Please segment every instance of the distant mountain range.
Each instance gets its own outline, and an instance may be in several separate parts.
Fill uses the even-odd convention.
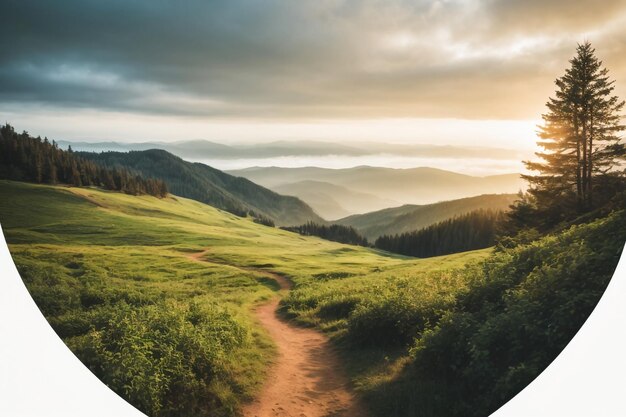
[[[499,148],[448,146],[425,144],[396,144],[367,142],[353,143],[346,145],[336,143],[319,141],[277,141],[265,143],[232,145],[227,145],[205,140],[195,140],[172,142],[162,142],[156,141],[146,142],[126,143],[110,141],[102,142],[74,142],[61,140],[57,143],[64,149],[71,145],[74,150],[91,152],[114,151],[123,152],[134,150],[163,149],[180,157],[194,160],[209,159],[262,159],[295,156],[347,156],[396,155],[426,158],[448,158],[510,160],[520,160],[529,157],[528,152],[516,150]]]
[[[327,182],[307,180],[292,183],[280,185],[271,188],[281,194],[295,196],[306,202],[319,214],[327,220],[333,220],[348,216],[355,213],[360,213],[378,210],[383,208],[397,206],[399,202],[392,200],[380,198],[373,194],[354,191],[349,188]]]
[[[372,241],[382,235],[391,235],[419,230],[439,222],[480,209],[505,210],[517,199],[517,194],[489,194],[426,205],[406,205],[399,207],[389,208],[374,212],[346,217],[334,222],[342,225],[355,227],[363,236]]]
[[[74,150],[92,152],[114,151],[121,152],[136,150],[163,149],[180,157],[197,160],[208,159],[272,158],[282,156],[300,156],[304,155],[315,156],[321,156],[333,154],[338,154],[350,156],[357,156],[364,155],[366,151],[346,146],[314,141],[306,142],[298,142],[278,141],[270,143],[232,146],[204,140],[192,140],[176,142],[142,142],[132,143],[110,142],[80,142],[58,141],[59,146],[66,148],[71,145]]]
[[[247,179],[233,176],[204,164],[188,162],[164,150],[153,149],[142,151],[91,153],[82,151],[79,155],[109,166],[122,166],[138,172],[145,176],[164,180],[172,194],[193,199],[230,212],[243,214],[251,210],[257,214],[270,218],[279,226],[297,225],[310,221],[321,223],[325,221],[314,212],[312,208],[296,197],[282,195],[258,185]]]
[[[309,221],[324,224],[329,220],[347,226],[352,226],[371,241],[384,234],[393,234],[417,230],[450,218],[479,209],[506,209],[516,198],[515,194],[492,194],[502,189],[513,190],[518,186],[518,176],[513,174],[490,177],[474,177],[430,168],[398,169],[363,167],[336,170],[317,168],[253,168],[227,173],[201,163],[188,162],[164,150],[153,149],[142,151],[90,153],[80,152],[81,156],[111,167],[125,167],[146,176],[163,180],[173,194],[194,199],[240,215],[250,212],[272,219],[279,226],[299,225]],[[410,204],[392,208],[385,208],[407,198],[444,200],[443,195],[479,194],[486,189],[489,194],[422,205]],[[344,216],[351,211],[366,211],[366,214]]]
[[[297,196],[316,209],[318,213],[328,219],[336,219],[343,213],[359,214],[395,205],[407,204],[427,204],[484,194],[505,193],[516,193],[526,185],[518,174],[507,174],[481,177],[471,176],[433,168],[394,169],[378,167],[361,166],[347,169],[332,169],[313,167],[294,168],[260,167],[227,171],[230,174],[247,178],[256,183],[281,193]]]
[[[477,158],[508,159],[521,157],[513,150],[412,144],[352,143],[348,145],[314,141],[279,141],[268,143],[231,146],[204,140],[194,140],[168,143],[164,142],[123,143],[117,142],[76,142],[58,141],[59,147],[66,148],[71,145],[74,150],[89,152],[89,158],[102,160],[107,163],[123,164],[150,176],[164,179],[172,192],[232,211],[252,210],[272,219],[280,225],[292,225],[309,221],[335,220],[355,214],[361,214],[406,204],[428,204],[484,194],[515,193],[526,186],[517,173],[481,177],[462,174],[440,169],[425,167],[402,169],[366,166],[337,169],[313,167],[288,168],[270,167],[256,167],[237,170],[221,171],[200,163],[187,162],[180,158],[196,161],[203,160],[269,159],[284,156],[355,156],[393,154],[405,156],[412,155],[429,158]],[[95,152],[105,152],[102,156]]]

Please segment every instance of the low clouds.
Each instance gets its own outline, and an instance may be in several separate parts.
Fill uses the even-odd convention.
[[[523,1],[375,1],[326,0],[310,1],[264,0],[171,1],[163,0],[105,1],[70,0],[62,2],[6,1],[0,19],[0,104],[18,107],[30,105],[200,117],[299,119],[379,117],[535,118],[553,89],[552,80],[561,74],[578,41],[591,40],[626,92],[626,66],[624,50],[626,7],[623,1]]]

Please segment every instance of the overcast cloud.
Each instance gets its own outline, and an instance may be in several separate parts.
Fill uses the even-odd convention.
[[[535,119],[553,88],[553,79],[562,72],[578,41],[591,40],[621,88],[618,92],[626,91],[626,7],[624,1],[509,0],[474,1],[226,0],[202,1],[131,0],[70,0],[60,1],[4,1],[0,21],[0,104],[5,106],[42,106],[199,117],[269,118],[288,119],[384,117],[458,118],[465,119]]]

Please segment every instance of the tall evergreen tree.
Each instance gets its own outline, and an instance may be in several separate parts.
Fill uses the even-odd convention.
[[[625,104],[614,94],[614,81],[609,79],[608,71],[597,57],[590,43],[586,42],[577,46],[576,56],[570,60],[570,66],[562,77],[556,80],[556,94],[547,103],[548,112],[542,116],[544,123],[540,128],[538,145],[545,150],[537,153],[543,162],[525,162],[527,168],[540,174],[523,176],[530,184],[529,192],[532,196],[539,212],[550,223],[556,223],[569,215],[573,211],[579,213],[594,208],[594,195],[606,178],[621,175],[616,169],[619,159],[624,157],[624,146],[620,142],[620,132],[626,128],[621,122],[620,112]]]

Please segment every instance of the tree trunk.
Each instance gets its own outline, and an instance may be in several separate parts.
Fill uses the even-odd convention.
[[[574,131],[576,139],[576,151],[577,161],[576,176],[577,208],[582,211],[583,205],[582,177],[581,169],[582,171],[581,152],[581,145],[580,134],[577,120],[574,120]]]
[[[582,120],[582,127],[581,144],[583,152],[582,159],[582,195],[583,203],[587,201],[588,179],[587,175],[588,169],[587,141],[587,123],[585,115]]]
[[[589,149],[587,158],[589,161],[587,164],[587,208],[591,209],[593,202],[593,187],[591,182],[591,178],[593,174],[593,111],[593,107],[589,113]]]

